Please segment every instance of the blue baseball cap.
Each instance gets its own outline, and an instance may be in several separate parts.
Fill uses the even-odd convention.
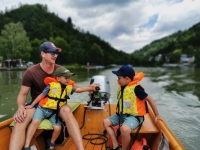
[[[112,73],[118,76],[125,76],[126,78],[126,76],[132,79],[135,75],[135,72],[132,67],[131,67],[127,65],[123,65],[118,71],[112,71]]]
[[[61,48],[57,48],[54,44],[54,43],[47,41],[49,42],[44,42],[44,43],[40,45],[40,51],[47,52],[54,52],[55,51],[60,52],[63,50]]]

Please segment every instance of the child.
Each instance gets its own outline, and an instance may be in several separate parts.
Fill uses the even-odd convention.
[[[124,65],[117,71],[112,71],[112,73],[118,76],[118,83],[119,85],[117,98],[118,98],[118,113],[105,119],[104,120],[103,124],[112,141],[113,146],[113,150],[126,150],[129,148],[131,140],[131,134],[130,136],[131,131],[137,127],[142,121],[143,123],[144,117],[143,117],[146,113],[146,101],[148,101],[156,117],[156,122],[158,118],[159,119],[164,120],[159,114],[155,104],[153,100],[144,90],[139,84],[135,83],[134,78],[135,74],[134,69],[126,65]],[[117,141],[116,136],[112,127],[117,125],[120,124],[121,137],[122,141],[122,147],[118,145]],[[119,121],[120,118],[120,123]]]
[[[89,91],[87,92],[95,91],[95,87],[100,85],[96,84],[91,85],[88,87],[79,87],[75,88],[73,85],[74,83],[71,79],[70,81],[70,76],[72,76],[76,74],[70,72],[70,71],[63,67],[59,67],[55,72],[55,79],[47,77],[45,80],[46,83],[46,79],[52,79],[52,83],[51,81],[39,96],[35,99],[31,105],[24,107],[27,109],[33,108],[38,102],[40,104],[39,105],[36,110],[31,123],[28,129],[25,143],[24,148],[24,150],[30,150],[30,142],[37,128],[43,119],[48,118],[53,125],[53,129],[54,129],[51,139],[47,141],[49,149],[50,150],[55,150],[55,141],[59,135],[61,131],[61,123],[59,119],[58,118],[59,110],[62,106],[66,104],[67,100],[71,94],[75,93],[73,92],[79,93]]]

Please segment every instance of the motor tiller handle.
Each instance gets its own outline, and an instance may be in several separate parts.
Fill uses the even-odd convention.
[[[101,88],[97,86],[96,88],[95,86],[95,90],[99,91],[100,89]]]

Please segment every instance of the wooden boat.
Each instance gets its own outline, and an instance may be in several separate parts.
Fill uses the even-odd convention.
[[[104,134],[103,119],[107,118],[107,117],[116,113],[116,104],[102,103],[98,106],[92,106],[92,103],[85,104],[81,104],[78,102],[71,102],[67,104],[71,107],[71,108],[80,128],[81,134],[83,138],[83,143],[86,150],[109,150],[109,138],[107,134]],[[155,118],[154,114],[150,106],[148,108],[149,112],[145,116],[145,121],[144,121],[137,137],[137,140],[142,140],[140,139],[145,138],[150,149],[153,150],[158,150],[156,149],[162,150],[164,145],[169,147],[170,150],[182,150],[186,149],[183,146],[173,133],[166,124],[162,121],[158,120],[157,123],[154,122]],[[10,125],[13,120],[12,118],[7,120],[0,123],[0,150],[9,150],[9,145],[12,129]],[[38,150],[45,150],[46,142],[44,138],[42,133],[45,129],[38,128],[30,144],[36,146]],[[56,150],[76,150],[75,144],[73,143],[72,139],[69,135],[63,144],[56,144]],[[134,136],[137,130],[137,128],[130,133]]]

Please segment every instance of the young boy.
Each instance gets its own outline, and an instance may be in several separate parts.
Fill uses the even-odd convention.
[[[59,135],[61,131],[61,123],[59,119],[58,118],[59,110],[62,106],[66,104],[67,100],[68,97],[75,92],[75,93],[79,93],[89,91],[87,92],[95,91],[95,87],[100,85],[96,84],[88,87],[79,87],[77,88],[73,87],[73,83],[74,83],[71,79],[70,81],[70,76],[72,76],[76,74],[70,72],[69,70],[64,67],[59,67],[55,72],[55,80],[52,79],[54,78],[48,78],[53,80],[50,82],[40,95],[34,100],[32,104],[25,107],[27,109],[33,108],[38,102],[40,104],[39,105],[36,110],[31,123],[28,129],[25,143],[24,148],[24,150],[30,150],[30,142],[37,128],[43,119],[48,118],[53,125],[53,129],[54,129],[51,139],[47,141],[49,149],[50,150],[55,150],[55,141]],[[47,78],[46,77],[45,82]]]
[[[146,113],[146,100],[149,103],[156,117],[156,122],[158,118],[159,119],[164,120],[159,114],[156,106],[153,100],[144,90],[141,86],[134,81],[135,72],[134,72],[133,68],[130,67],[126,65],[124,65],[117,71],[112,71],[112,73],[118,76],[118,83],[119,85],[117,99],[118,97],[118,114],[116,114],[105,119],[104,120],[103,124],[112,141],[113,146],[113,150],[127,150],[129,147],[131,141],[131,137],[130,135],[131,131],[137,127],[140,123],[141,122],[143,122],[143,117]],[[118,145],[118,144],[115,133],[112,127],[117,125],[120,124],[120,128],[122,143],[122,147]],[[119,124],[119,120],[120,118],[120,122]]]

